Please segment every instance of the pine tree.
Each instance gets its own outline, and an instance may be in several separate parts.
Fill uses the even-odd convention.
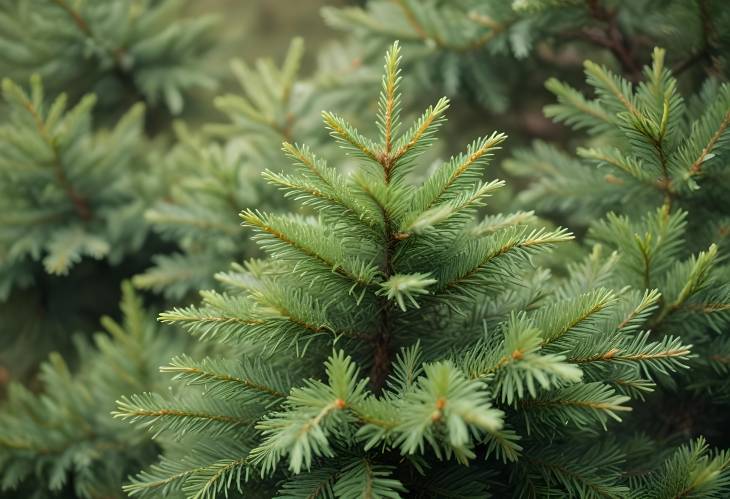
[[[465,151],[427,172],[418,166],[418,158],[435,140],[449,102],[442,98],[408,128],[401,127],[400,52],[396,43],[387,54],[377,116],[378,139],[369,139],[335,113],[322,113],[331,135],[359,166],[346,177],[305,146],[285,143],[284,150],[296,165],[290,173],[264,172],[264,177],[313,209],[309,216],[245,210],[242,217],[269,258],[220,276],[228,290],[203,292],[203,305],[174,309],[159,316],[163,322],[177,324],[203,339],[228,346],[235,356],[195,361],[183,355],[164,368],[207,405],[192,418],[180,402],[149,393],[120,398],[116,415],[166,435],[195,435],[197,443],[164,454],[160,463],[138,474],[125,488],[131,495],[212,498],[238,491],[271,497],[311,497],[387,497],[481,497],[493,490],[498,496],[665,497],[694,493],[705,498],[728,492],[728,458],[699,440],[669,456],[646,457],[652,442],[612,432],[632,405],[655,387],[654,378],[669,378],[690,359],[690,347],[674,336],[651,337],[644,330],[660,302],[659,292],[609,286],[618,256],[603,257],[598,250],[559,280],[531,264],[531,257],[572,238],[565,229],[547,230],[524,224],[531,217],[523,213],[477,218],[478,208],[503,182],[482,180],[484,168],[506,136],[496,133],[474,140]],[[660,463],[647,470],[636,464],[642,458]]]

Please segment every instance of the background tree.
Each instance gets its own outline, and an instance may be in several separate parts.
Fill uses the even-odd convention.
[[[134,293],[131,284],[124,285],[121,307],[123,319],[120,323],[107,316],[101,320],[106,331],[95,334],[92,341],[80,336],[75,337],[78,356],[74,372],[59,354],[53,354],[40,370],[41,393],[35,393],[17,382],[10,385],[4,407],[0,415],[0,474],[3,489],[13,489],[15,498],[20,494],[27,497],[72,496],[88,498],[101,497],[123,497],[120,487],[128,474],[153,461],[165,439],[150,440],[143,430],[122,424],[107,415],[114,406],[114,394],[130,394],[140,390],[163,390],[169,387],[169,379],[159,373],[159,362],[192,345],[172,330],[162,331]]]
[[[686,377],[677,383],[682,388],[663,399],[653,398],[662,409],[652,408],[651,414],[667,414],[663,421],[665,434],[695,435],[713,427],[726,406],[728,351],[727,329],[730,316],[730,289],[727,285],[728,268],[724,261],[727,250],[728,208],[721,198],[728,189],[727,169],[730,138],[730,87],[714,78],[708,79],[698,95],[682,98],[677,80],[664,65],[664,50],[655,49],[652,67],[645,68],[645,80],[635,87],[627,80],[592,62],[585,62],[587,83],[595,89],[595,98],[588,98],[577,90],[554,79],[546,84],[558,97],[558,103],[545,107],[546,114],[577,129],[589,131],[588,146],[578,147],[576,159],[547,143],[539,142],[531,149],[522,151],[505,164],[511,173],[530,176],[534,181],[519,195],[522,203],[534,202],[546,212],[570,212],[573,227],[593,220],[587,237],[620,251],[622,258],[616,276],[620,282],[642,289],[659,288],[663,297],[650,322],[654,335],[680,334],[696,353]],[[718,428],[711,433],[716,442],[728,442],[728,434]],[[594,219],[609,214],[598,223]]]

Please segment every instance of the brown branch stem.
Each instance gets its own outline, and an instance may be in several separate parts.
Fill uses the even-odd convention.
[[[373,340],[374,344],[373,364],[370,377],[374,392],[379,393],[382,389],[391,370],[392,362],[391,340],[392,316],[393,310],[391,301],[384,297],[380,297],[380,315],[377,332]],[[386,280],[393,274],[392,263],[392,255],[398,240],[395,236],[391,223],[386,218],[386,245],[383,266],[383,271]]]
[[[641,66],[634,57],[634,51],[629,39],[624,33],[618,23],[616,12],[607,9],[597,0],[587,0],[587,5],[591,18],[605,25],[604,29],[586,27],[572,34],[589,42],[607,49],[615,56],[627,76],[633,81],[638,81],[641,76]]]
[[[147,100],[138,87],[127,67],[128,65],[125,61],[127,57],[127,52],[125,48],[121,47],[107,49],[107,54],[113,59],[114,63],[113,72],[117,77],[123,86],[133,95],[135,99],[148,104]],[[91,39],[97,39],[89,25],[80,13],[67,4],[65,0],[52,0],[57,5],[70,17],[81,33]]]

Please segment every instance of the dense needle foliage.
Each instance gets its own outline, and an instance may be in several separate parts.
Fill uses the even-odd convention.
[[[503,182],[483,180],[484,166],[505,137],[497,132],[475,140],[461,153],[426,173],[417,162],[445,121],[446,98],[427,109],[410,127],[401,126],[399,48],[396,43],[387,54],[377,118],[378,139],[367,138],[336,114],[325,112],[322,116],[334,139],[357,161],[357,168],[345,177],[304,145],[284,144],[284,151],[294,160],[295,170],[286,174],[265,171],[264,177],[312,208],[309,215],[243,211],[242,218],[271,259],[220,276],[229,288],[223,292],[204,292],[202,306],[175,309],[160,316],[164,322],[178,324],[208,341],[228,343],[237,353],[233,358],[196,361],[182,356],[164,368],[208,401],[207,409],[192,416],[183,404],[147,393],[120,399],[116,415],[142,424],[159,434],[195,433],[205,444],[188,448],[183,456],[172,452],[126,487],[130,493],[153,496],[181,490],[189,497],[213,497],[230,489],[249,490],[250,483],[266,496],[299,497],[323,496],[358,497],[367,489],[373,497],[438,496],[459,476],[458,496],[477,496],[490,490],[539,496],[552,490],[583,497],[646,495],[666,485],[663,473],[689,472],[673,463],[688,452],[725,467],[728,456],[709,453],[702,440],[668,460],[665,472],[625,466],[646,451],[647,441],[610,437],[603,431],[618,424],[632,405],[655,387],[654,376],[670,376],[690,358],[690,347],[671,334],[654,339],[644,328],[661,300],[659,292],[606,286],[616,261],[595,256],[572,268],[568,278],[557,281],[530,263],[530,257],[572,237],[565,230],[532,228],[525,213],[476,218],[476,209]],[[722,487],[725,474],[706,478],[707,486]]]
[[[0,0],[0,489],[0,498],[371,498],[424,497],[723,498],[730,492],[730,434],[725,427],[730,399],[730,267],[727,263],[730,229],[730,86],[730,11],[723,0],[321,0],[311,2],[144,0]],[[321,23],[300,39],[283,19],[306,19],[321,4]],[[248,29],[266,34],[262,44],[254,45]]]

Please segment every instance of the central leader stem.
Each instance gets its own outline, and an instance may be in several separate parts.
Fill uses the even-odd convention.
[[[373,364],[370,377],[374,393],[380,393],[391,370],[392,360],[391,348],[393,311],[392,302],[382,295],[379,299],[380,316],[374,341]],[[385,249],[382,270],[386,281],[394,274],[392,260],[395,246],[398,242],[386,206],[382,207],[385,224]],[[391,159],[387,149],[380,162],[384,169],[386,186],[390,183]]]
[[[393,313],[392,302],[383,296],[379,298],[380,315],[377,333],[374,339],[375,345],[373,363],[371,374],[371,380],[375,393],[380,393],[391,370],[391,345],[392,313]],[[398,242],[393,236],[393,232],[389,222],[386,223],[387,237],[384,262],[384,272],[386,280],[390,278],[393,274],[392,265],[392,256],[395,244]]]

